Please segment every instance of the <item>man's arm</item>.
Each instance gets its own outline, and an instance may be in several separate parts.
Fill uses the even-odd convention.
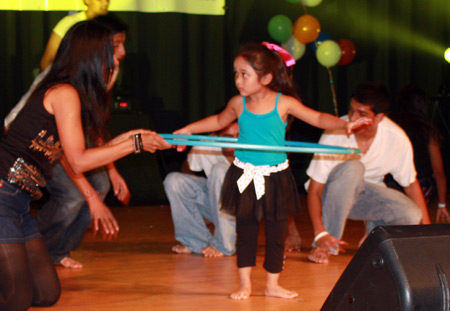
[[[316,236],[322,232],[326,231],[325,227],[322,220],[322,208],[321,199],[323,191],[325,185],[316,181],[311,178],[307,193],[307,201],[308,209],[314,232],[314,236]]]
[[[331,236],[327,231],[323,223],[322,218],[322,195],[325,185],[314,180],[310,178],[310,183],[308,188],[307,199],[308,209],[313,226],[314,234],[316,246],[328,250],[332,250],[336,251],[338,250],[344,252],[343,245],[347,245],[347,242],[339,240],[335,237]]]
[[[422,217],[421,224],[431,224],[430,220],[427,207],[425,202],[421,188],[419,183],[416,178],[416,180],[408,186],[404,188],[406,194],[409,198],[415,202],[417,206],[421,209],[422,213]]]

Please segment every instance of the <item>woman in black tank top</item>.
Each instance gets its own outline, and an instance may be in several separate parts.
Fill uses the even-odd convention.
[[[52,164],[63,151],[66,162],[75,174],[87,171],[110,163],[129,154],[170,148],[171,146],[154,132],[142,129],[134,130],[124,133],[105,143],[104,130],[108,104],[107,91],[113,84],[117,71],[118,62],[113,56],[112,31],[94,21],[85,21],[74,25],[68,32],[62,41],[50,72],[39,85],[0,142],[0,263],[0,291],[0,310],[25,310],[31,306],[50,306],[58,300],[60,293],[60,287],[55,268],[33,218],[29,213],[29,202],[40,197],[40,187],[45,186],[45,178],[49,177]],[[86,140],[94,147],[86,149]]]

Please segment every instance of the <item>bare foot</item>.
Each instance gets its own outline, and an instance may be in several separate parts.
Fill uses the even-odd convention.
[[[178,254],[190,254],[192,253],[188,248],[183,245],[179,244],[176,245],[172,247],[172,251]]]
[[[298,235],[289,235],[286,240],[285,245],[285,251],[288,252],[300,252],[301,250],[301,237]]]
[[[82,268],[82,264],[69,257],[65,257],[58,263],[65,268],[72,269],[78,269]]]
[[[318,263],[328,263],[329,251],[325,249],[317,247],[316,247],[312,249],[308,256],[308,259],[313,262]]]
[[[208,246],[202,250],[202,254],[206,257],[211,258],[216,258],[225,256],[222,253],[216,249],[211,245]]]
[[[239,300],[243,300],[248,299],[251,293],[251,287],[246,286],[242,286],[237,292],[231,294],[230,297],[233,299]]]
[[[295,291],[290,291],[278,285],[268,288],[268,286],[265,291],[265,295],[269,297],[286,298],[294,298],[298,296],[298,293],[294,292]]]

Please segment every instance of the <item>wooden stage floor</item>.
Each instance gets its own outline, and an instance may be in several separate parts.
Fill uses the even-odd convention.
[[[86,311],[109,310],[165,310],[169,311],[184,310],[235,310],[239,311],[264,310],[289,310],[318,311],[356,251],[358,242],[364,231],[362,222],[348,221],[344,239],[350,243],[345,254],[332,257],[329,264],[315,264],[307,261],[306,255],[310,249],[313,235],[307,211],[296,217],[296,222],[302,237],[302,251],[297,253],[286,253],[285,269],[280,276],[280,284],[288,289],[297,291],[300,296],[296,299],[285,299],[264,297],[265,273],[262,267],[264,248],[264,237],[262,231],[259,238],[257,265],[253,271],[253,295],[247,301],[236,301],[229,298],[229,294],[238,289],[239,279],[234,256],[212,259],[197,255],[181,255],[172,253],[171,248],[175,243],[169,205],[159,206],[125,207],[111,208],[118,219],[121,228],[118,238],[112,241],[104,241],[88,232],[79,248],[71,254],[73,258],[83,263],[84,268],[77,270],[57,268],[62,286],[62,296],[55,306],[47,308],[31,308],[30,310],[78,310]]]

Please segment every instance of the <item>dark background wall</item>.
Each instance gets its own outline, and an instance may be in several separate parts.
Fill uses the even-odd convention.
[[[122,120],[121,114],[138,114],[147,116],[149,126],[161,132],[169,132],[184,124],[213,113],[225,105],[228,98],[235,94],[232,67],[233,56],[240,44],[249,41],[272,41],[267,32],[267,24],[271,17],[278,14],[286,14],[293,22],[304,13],[303,7],[280,0],[228,0],[226,16],[210,16],[164,13],[113,12],[130,25],[126,44],[127,56],[122,66],[121,75],[115,89],[115,95],[130,103],[133,111],[116,111],[114,120]],[[318,19],[323,30],[327,31],[333,40],[350,39],[356,45],[357,56],[351,64],[331,69],[340,115],[345,113],[351,90],[358,83],[365,80],[379,80],[389,89],[393,100],[400,87],[412,82],[421,85],[431,98],[430,102],[436,117],[445,121],[440,123],[444,136],[448,136],[449,103],[445,96],[449,94],[450,65],[444,61],[439,49],[450,46],[450,7],[447,0],[356,0],[325,0],[318,6],[306,10]],[[47,41],[54,25],[68,12],[36,12],[0,11],[0,95],[0,116],[2,120],[31,84]],[[318,63],[310,48],[294,67],[294,77],[300,94],[305,104],[319,110],[334,113],[329,72]],[[296,121],[292,138],[296,140],[316,141],[320,132]],[[179,155],[163,154],[161,177],[168,171],[178,168]],[[295,155],[293,159],[300,181],[304,179],[303,170],[309,159],[309,155]]]

